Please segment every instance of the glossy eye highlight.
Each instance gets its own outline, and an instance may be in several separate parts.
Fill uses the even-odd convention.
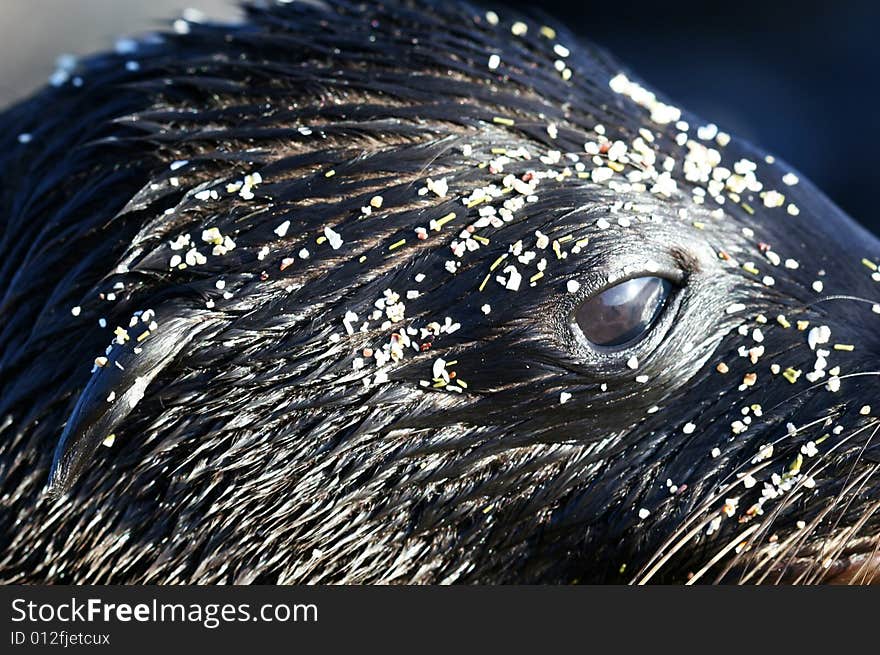
[[[584,301],[574,313],[573,322],[591,345],[607,348],[615,348],[633,343],[641,339],[650,329],[663,308],[672,288],[672,282],[659,277],[645,276],[631,279],[611,287]]]

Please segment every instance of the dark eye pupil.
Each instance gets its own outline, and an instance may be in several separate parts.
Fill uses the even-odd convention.
[[[603,347],[615,347],[637,340],[647,332],[659,314],[670,292],[671,284],[668,280],[656,277],[639,277],[627,281],[610,288],[584,302],[577,310],[574,317],[576,323],[588,341],[595,345]]]

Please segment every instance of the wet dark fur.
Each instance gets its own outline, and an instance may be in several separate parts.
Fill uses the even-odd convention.
[[[846,569],[849,555],[873,552],[878,532],[877,419],[857,413],[873,401],[876,416],[880,316],[870,313],[879,288],[859,259],[880,256],[879,245],[804,180],[790,189],[779,181],[788,169],[736,139],[723,150],[725,166],[745,156],[757,162],[761,180],[801,208],[799,217],[765,207],[756,195],[725,203],[723,219],[709,215],[715,203],[695,204],[677,166],[679,193],[668,199],[646,192],[616,192],[573,175],[541,184],[538,200],[490,235],[492,243],[466,257],[455,276],[445,270],[450,243],[477,214],[460,203],[475,187],[536,168],[542,151],[582,152],[597,123],[629,143],[642,126],[655,132],[658,156],[684,157],[673,125],[654,125],[645,110],[608,87],[619,65],[560,30],[553,41],[539,34],[536,20],[523,38],[510,35],[511,15],[492,28],[481,10],[466,6],[391,3],[378,6],[248,5],[245,26],[198,24],[129,55],[104,54],[80,64],[81,87],[50,88],[0,115],[0,577],[5,582],[571,582],[684,581],[711,563],[698,581],[823,581]],[[594,354],[574,340],[566,319],[578,300],[629,264],[640,265],[648,256],[682,273],[662,326],[637,347],[639,371],[629,370],[625,357]],[[354,370],[352,363],[365,347],[379,349],[399,326],[346,334],[341,321],[349,309],[363,320],[386,289],[423,292],[406,302],[406,323],[420,326],[449,317],[462,326],[389,367],[389,383],[363,386],[376,367]],[[555,239],[574,232],[592,239],[581,254],[558,261],[549,247],[546,278],[512,293],[493,280],[478,290],[492,263],[520,238],[533,248],[536,229]],[[828,359],[847,375],[838,394],[768,372],[772,362],[809,370],[813,359],[804,331],[777,325],[778,314],[832,328],[832,341],[857,345]],[[117,350],[127,371],[99,371],[89,387],[91,365],[136,310],[154,309],[158,326],[138,356]],[[170,240],[214,226],[235,239],[236,249],[187,270],[169,270]],[[742,518],[772,474],[788,471],[804,444],[828,433],[817,454],[802,464],[817,486],[797,485],[751,520]],[[441,356],[469,386],[460,394],[421,385]],[[474,164],[492,159],[491,148],[533,148],[533,161],[513,161],[497,176]],[[664,219],[617,228],[613,202],[639,202]],[[766,353],[755,366],[736,352],[751,340],[735,330],[740,324],[764,328]],[[151,379],[135,409],[105,401],[109,390],[129,388],[137,375]],[[456,224],[419,242],[412,229],[456,210]],[[253,171],[263,176],[250,201],[221,189]],[[744,406],[758,402],[764,411],[742,435],[730,431]],[[553,65],[557,40],[570,48],[571,81],[563,81]],[[768,264],[759,241],[800,262],[797,271]],[[426,179],[449,179],[449,197],[416,194]],[[732,497],[740,498],[737,510],[709,535],[706,527]],[[338,251],[315,241],[329,224],[345,238]],[[771,288],[741,267],[750,260],[777,281]],[[66,424],[53,490],[46,494],[52,459]],[[756,467],[750,462],[765,443],[775,443],[773,457]],[[360,210],[378,192],[384,205],[366,218]],[[756,486],[744,489],[736,473],[755,469]],[[739,390],[744,373],[758,372],[757,385]],[[220,189],[220,200],[199,201],[196,192]],[[504,55],[498,72],[485,65],[492,52]],[[582,281],[581,295],[565,292],[570,278]],[[285,238],[272,232],[284,219],[292,222]],[[821,268],[826,293],[810,290]],[[826,415],[846,429],[832,436]],[[111,449],[98,446],[109,433],[117,435]],[[613,227],[595,229],[604,215]],[[870,566],[855,581],[871,580]]]

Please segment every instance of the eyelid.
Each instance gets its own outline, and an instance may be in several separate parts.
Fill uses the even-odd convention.
[[[658,277],[670,281],[676,289],[685,286],[688,278],[688,273],[677,266],[677,262],[671,257],[668,262],[663,264],[653,260],[625,265],[612,270],[609,274],[599,278],[580,280],[579,292],[575,294],[572,309],[591,298],[599,295],[605,291],[630,280],[642,277]]]

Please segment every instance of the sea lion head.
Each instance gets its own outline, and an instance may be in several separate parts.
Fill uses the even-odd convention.
[[[455,3],[394,2],[380,4],[252,3],[241,26],[177,21],[173,31],[61,69],[49,89],[3,114],[0,371],[2,577],[8,581],[143,582],[865,582],[876,574],[878,483],[879,243],[787,165],[664,99],[602,52],[557,26]]]

